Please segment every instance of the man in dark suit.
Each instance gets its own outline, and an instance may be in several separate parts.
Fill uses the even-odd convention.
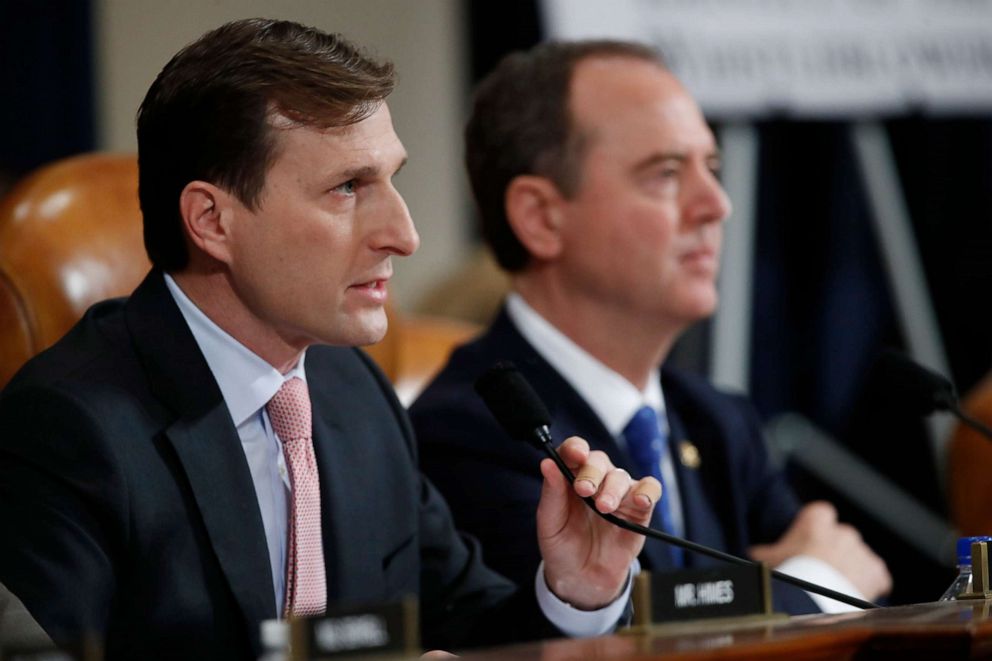
[[[655,513],[654,525],[716,548],[770,562],[780,569],[871,600],[888,591],[890,580],[883,562],[862,543],[855,530],[837,523],[833,507],[817,502],[802,509],[780,473],[769,464],[757,420],[745,399],[719,393],[699,378],[661,367],[675,341],[688,326],[712,313],[717,303],[716,281],[722,226],[731,206],[717,179],[719,156],[713,136],[694,101],[651,50],[619,41],[547,44],[508,57],[480,84],[466,132],[467,167],[482,219],[483,234],[512,281],[512,293],[487,334],[459,350],[410,410],[421,447],[421,466],[451,503],[457,524],[480,538],[487,562],[521,583],[538,563],[538,533],[526,514],[540,496],[540,480],[531,468],[537,452],[509,441],[467,387],[496,360],[514,360],[550,407],[556,434],[581,434],[633,475],[656,475],[665,491]],[[684,554],[652,539],[641,554],[642,565],[657,570],[711,563],[708,558]],[[800,613],[814,607],[804,594],[783,590],[780,606]]]
[[[409,421],[383,376],[356,346],[377,341],[387,329],[383,307],[393,256],[410,255],[419,241],[404,202],[390,181],[407,158],[383,100],[393,87],[392,66],[374,62],[340,37],[288,22],[253,19],[226,24],[181,50],[159,74],[142,104],[138,120],[140,190],[146,245],[155,267],[129,299],[96,304],[69,334],[22,369],[0,398],[0,579],[58,643],[93,633],[104,639],[108,658],[255,659],[261,654],[260,622],[282,616],[322,614],[328,606],[366,603],[419,593],[424,644],[461,645],[564,633],[593,634],[609,630],[624,608],[630,568],[642,542],[598,522],[549,465],[536,525],[548,532],[535,588],[520,590],[482,565],[475,544],[456,535],[444,501],[418,471]],[[569,439],[562,450],[578,473],[575,492],[594,496],[600,509],[645,522],[660,494],[657,481],[633,481],[579,439]]]

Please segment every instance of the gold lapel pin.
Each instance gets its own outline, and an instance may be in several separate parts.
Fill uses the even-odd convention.
[[[697,447],[690,440],[683,440],[678,443],[679,455],[682,465],[690,469],[698,469],[701,463],[701,458]]]

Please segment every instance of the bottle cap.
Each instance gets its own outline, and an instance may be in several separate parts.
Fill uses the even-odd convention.
[[[992,543],[992,536],[974,536],[972,537],[961,537],[957,544],[958,565],[971,565],[971,544],[975,542],[988,542]]]
[[[288,625],[285,620],[263,620],[260,625],[261,641],[264,649],[272,651],[283,650],[288,649],[289,643],[289,634]]]

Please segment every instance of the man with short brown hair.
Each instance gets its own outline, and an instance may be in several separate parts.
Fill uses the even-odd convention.
[[[422,641],[429,646],[456,646],[568,633],[597,634],[611,630],[624,608],[631,564],[643,541],[588,514],[561,475],[544,463],[546,492],[536,519],[546,534],[543,571],[533,573],[534,587],[518,590],[482,565],[476,543],[455,533],[446,504],[418,471],[410,424],[390,385],[365,354],[353,347],[382,339],[391,258],[413,254],[420,240],[392,179],[407,159],[383,99],[393,87],[392,67],[373,62],[340,37],[286,21],[250,19],[221,26],[180,51],[160,73],[141,106],[138,119],[140,186],[146,245],[155,267],[129,299],[97,303],[59,343],[24,366],[0,398],[0,576],[56,642],[72,642],[94,632],[104,641],[107,659],[256,659],[262,654],[259,625],[268,618],[321,615],[326,609],[419,595]],[[595,497],[598,507],[644,523],[661,493],[654,479],[632,481],[579,439],[569,439],[561,450],[578,475],[574,492]]]
[[[832,506],[818,502],[802,508],[780,473],[769,464],[756,416],[745,399],[718,392],[699,378],[662,366],[677,338],[692,324],[714,313],[723,220],[730,214],[730,203],[718,180],[720,158],[714,137],[693,99],[653,52],[641,45],[609,41],[549,43],[507,57],[479,86],[466,132],[466,161],[486,240],[511,278],[513,291],[486,335],[458,350],[410,410],[421,447],[421,466],[450,502],[458,525],[480,537],[488,563],[521,583],[537,563],[537,531],[525,514],[540,495],[539,480],[530,468],[538,453],[508,440],[466,388],[493,361],[510,359],[529,378],[552,412],[552,430],[561,435],[581,434],[635,477],[655,475],[665,487],[652,524],[674,534],[739,555],[747,554],[814,581],[828,581],[838,590],[872,599],[888,591],[890,580],[884,564],[849,526],[838,524]],[[650,539],[641,555],[642,564],[656,571],[714,563]],[[814,609],[802,592],[782,589],[778,606],[796,613]]]

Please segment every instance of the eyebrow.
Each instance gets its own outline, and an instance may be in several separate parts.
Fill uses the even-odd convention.
[[[379,166],[367,165],[369,166],[361,166],[345,170],[339,174],[337,178],[350,180],[355,179],[371,178],[379,175],[382,170]],[[408,157],[404,157],[398,166],[392,174],[394,177],[405,166],[408,161]]]

